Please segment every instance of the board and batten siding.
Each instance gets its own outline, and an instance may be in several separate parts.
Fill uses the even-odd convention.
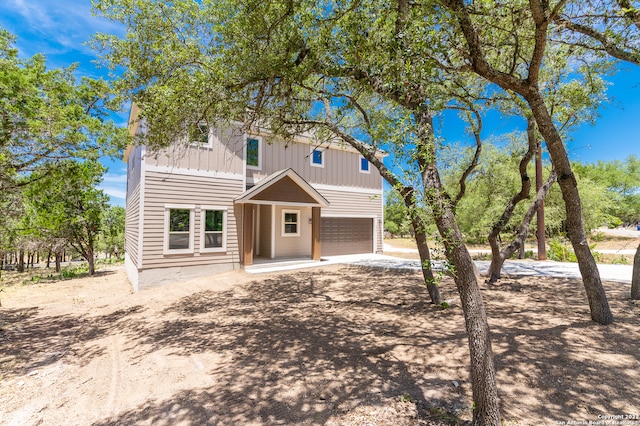
[[[138,268],[139,242],[138,235],[139,231],[140,193],[141,185],[138,184],[137,186],[127,193],[125,216],[125,249],[134,265]]]
[[[247,170],[247,177],[257,182],[275,172],[290,168],[294,170],[309,183],[317,183],[329,185],[344,186],[372,189],[380,189],[382,185],[380,174],[374,166],[370,164],[370,173],[360,173],[360,154],[347,149],[339,148],[324,148],[324,167],[318,167],[310,165],[310,153],[314,146],[300,142],[293,142],[287,145],[282,142],[275,141],[271,144],[267,143],[268,138],[263,138],[262,155],[262,170]]]
[[[169,267],[192,266],[239,263],[239,248],[237,236],[236,216],[234,212],[233,199],[242,192],[242,180],[227,179],[179,174],[171,174],[147,171],[145,178],[144,247],[142,256],[143,260],[143,269]],[[194,252],[187,254],[164,254],[165,220],[165,208],[167,204],[195,205],[194,240]],[[225,253],[200,253],[201,206],[218,206],[227,208],[227,248]]]
[[[383,245],[383,198],[382,190],[378,193],[367,193],[316,188],[320,192],[322,196],[326,198],[330,205],[321,209],[321,217],[369,217],[374,219],[374,224],[375,252],[381,252]]]
[[[243,168],[243,157],[244,143],[243,134],[237,129],[220,130],[214,128],[211,135],[212,141],[211,147],[196,144],[176,143],[170,147],[147,156],[146,163],[153,166],[181,169],[187,169],[201,171],[215,171],[221,173],[242,174]]]

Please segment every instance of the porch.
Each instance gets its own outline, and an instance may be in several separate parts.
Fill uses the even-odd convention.
[[[321,248],[320,243],[321,208],[330,205],[312,186],[291,169],[285,169],[264,179],[237,198],[234,203],[240,208],[241,216],[239,234],[241,246],[241,263],[243,267],[268,263],[283,263],[303,261],[320,261]]]

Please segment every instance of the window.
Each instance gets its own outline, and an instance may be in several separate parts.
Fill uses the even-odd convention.
[[[195,125],[191,126],[189,130],[189,142],[196,145],[211,146],[210,135],[210,128],[206,122],[200,122]]]
[[[225,207],[213,207],[203,206],[201,212],[201,243],[200,252],[222,252],[226,251],[226,232],[227,212]]]
[[[315,148],[311,153],[310,162],[311,160],[311,165],[317,167],[324,167],[324,150],[319,148]]]
[[[291,236],[300,236],[300,231],[299,227],[300,223],[299,221],[300,215],[300,210],[283,210],[282,213],[283,220],[282,227],[282,237]]]
[[[360,157],[360,169],[359,169],[361,173],[370,173],[370,165],[369,161],[365,158],[364,157]]]
[[[261,140],[258,138],[247,138],[246,147],[246,164],[248,169],[252,169],[261,170]]]
[[[194,241],[193,231],[194,221],[194,206],[165,206],[165,252],[170,254],[177,253],[193,253]]]

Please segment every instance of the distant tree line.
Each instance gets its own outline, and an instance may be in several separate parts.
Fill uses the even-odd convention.
[[[630,156],[624,160],[600,161],[591,164],[578,162],[571,163],[581,190],[585,228],[589,233],[602,226],[611,228],[640,224],[640,158]],[[510,144],[508,149],[491,144],[486,144],[478,165],[468,179],[465,197],[458,204],[456,211],[458,223],[468,243],[477,244],[486,243],[494,221],[500,214],[509,197],[516,191],[520,181],[516,162],[524,149],[524,142]],[[385,193],[385,231],[392,236],[411,236],[412,232],[407,209],[394,190]],[[565,218],[561,194],[557,185],[553,185],[545,199],[545,233],[547,237],[566,236]],[[526,206],[522,204],[516,208],[513,219],[503,230],[504,237],[517,232],[517,225],[526,213]],[[448,186],[456,185],[457,169],[448,168],[444,179]],[[472,154],[456,146],[460,160]],[[534,237],[536,233],[536,224],[532,223],[527,237]],[[531,176],[535,174],[532,163],[529,167]],[[544,174],[548,174],[551,168],[547,163]],[[435,233],[435,225],[431,225],[431,233]],[[462,160],[452,163],[463,164]]]

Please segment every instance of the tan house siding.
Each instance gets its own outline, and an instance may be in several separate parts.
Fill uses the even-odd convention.
[[[290,257],[311,256],[311,226],[310,221],[312,212],[311,207],[284,206],[277,206],[276,209],[275,243],[276,249],[275,257]],[[299,218],[300,236],[282,236],[283,220],[283,210],[292,211],[299,211]]]
[[[259,252],[259,256],[267,258],[271,258],[272,256],[271,250],[272,226],[272,205],[259,205],[260,212],[259,216],[260,222],[260,231]]]
[[[256,182],[275,172],[289,168],[294,169],[302,178],[311,183],[320,183],[328,185],[347,186],[372,189],[380,189],[382,185],[380,175],[373,165],[370,165],[370,173],[360,173],[360,154],[341,147],[330,148],[324,147],[324,167],[318,167],[310,165],[310,154],[314,145],[298,142],[293,142],[288,145],[280,142],[266,143],[267,139],[263,138],[262,157],[262,170],[247,170],[247,178]]]
[[[129,193],[139,186],[141,181],[141,171],[142,159],[143,147],[139,146],[134,146],[129,153],[128,164],[127,189],[127,193]]]
[[[345,191],[325,189],[317,189],[331,204],[327,207],[322,208],[322,216],[341,216],[382,217],[383,213],[382,191],[378,194],[370,193],[360,193],[353,191]]]
[[[283,142],[275,140],[270,145],[268,136],[260,136],[260,170],[245,164],[247,136],[239,129],[228,128],[212,130],[207,144],[177,142],[169,148],[153,153],[140,146],[128,147],[124,156],[128,169],[125,245],[127,273],[135,290],[162,283],[167,283],[193,276],[200,276],[240,267],[243,250],[242,244],[243,208],[255,212],[254,220],[246,222],[255,226],[255,232],[247,232],[245,238],[254,243],[244,251],[246,256],[268,258],[307,257],[312,255],[312,205],[326,205],[319,192],[330,205],[318,209],[329,230],[335,228],[353,245],[362,239],[359,234],[365,234],[368,243],[373,235],[373,251],[382,251],[382,219],[383,215],[382,180],[378,171],[371,165],[368,173],[360,171],[361,155],[348,147],[322,146],[324,161],[323,168],[312,165],[310,159],[314,144],[303,138],[286,146]],[[165,247],[167,235],[167,216],[169,208],[187,208],[192,212],[190,248],[169,250]],[[225,209],[226,213],[226,248],[202,248],[202,212],[205,207]],[[299,236],[283,235],[283,210],[299,210]],[[289,173],[290,167],[297,175],[281,179],[277,172]],[[271,180],[266,180],[252,192],[244,192],[268,176]],[[340,238],[326,238],[328,244],[341,244]],[[317,233],[315,254],[323,252],[317,249],[321,233]],[[300,187],[297,174],[304,180],[304,188]],[[316,227],[323,222],[316,219]],[[352,250],[362,250],[360,245]],[[137,131],[142,131],[144,122]]]
[[[139,224],[140,198],[140,191],[141,185],[137,185],[131,192],[127,194],[126,209],[125,234],[125,250],[130,256],[131,260],[137,268],[138,264],[139,244],[138,238]]]
[[[314,204],[318,202],[317,201],[296,184],[291,178],[286,177],[269,187],[265,189],[251,199],[256,200],[280,202],[294,202]]]
[[[233,200],[242,190],[242,181],[199,176],[192,176],[181,174],[170,174],[147,171],[145,178],[145,196],[144,233],[143,268],[206,265],[238,263],[239,249]],[[194,226],[194,252],[189,254],[164,254],[165,222],[165,205],[195,205]],[[218,206],[227,208],[227,248],[225,253],[200,253],[201,206]]]
[[[382,227],[383,213],[383,195],[381,190],[379,193],[360,193],[353,191],[345,191],[325,189],[317,189],[330,203],[329,207],[322,208],[321,213],[322,217],[369,217],[374,218],[373,228],[374,226],[375,252],[381,252],[383,243],[383,231]]]
[[[148,165],[180,169],[189,169],[197,171],[213,171],[230,174],[242,174],[243,168],[243,134],[238,130],[230,129],[226,130],[212,129],[212,146],[208,147],[194,144],[177,143],[167,149],[147,155],[146,161]]]

